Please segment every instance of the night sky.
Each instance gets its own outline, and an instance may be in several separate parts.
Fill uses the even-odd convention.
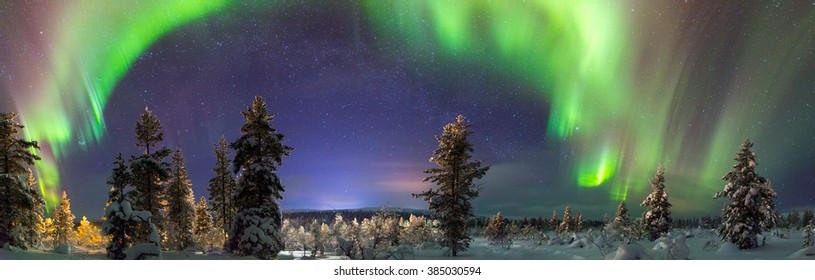
[[[295,149],[278,170],[285,188],[283,209],[335,209],[388,206],[426,209],[426,203],[410,196],[431,186],[422,181],[443,126],[462,113],[473,123],[474,158],[493,167],[479,183],[482,195],[474,201],[475,213],[547,217],[568,205],[594,219],[615,211],[617,202],[625,199],[634,213],[650,189],[648,182],[661,162],[666,168],[666,189],[677,216],[718,215],[724,201],[711,198],[725,183],[720,178],[731,169],[740,144],[748,137],[755,143],[759,174],[769,178],[779,195],[777,207],[781,210],[815,205],[815,2],[801,1],[731,3],[712,1],[286,1],[215,1],[142,1],[138,4],[115,1],[3,1],[0,5],[0,111],[16,111],[26,127],[27,138],[38,140],[43,148],[36,172],[50,205],[60,190],[67,190],[75,216],[101,217],[109,186],[104,185],[116,154],[137,155],[133,130],[138,116],[147,105],[165,126],[165,147],[182,149],[196,198],[205,195],[214,164],[213,146],[222,134],[231,142],[238,138],[243,112],[256,94],[265,98],[275,116],[272,126],[285,135],[284,143]]]

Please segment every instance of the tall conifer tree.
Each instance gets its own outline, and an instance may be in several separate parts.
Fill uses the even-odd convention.
[[[213,215],[214,223],[221,229],[228,232],[232,224],[233,219],[236,212],[233,200],[236,184],[234,177],[230,173],[230,167],[228,145],[224,136],[221,136],[219,142],[215,145],[214,152],[216,159],[216,164],[213,170],[216,176],[210,179],[208,191],[210,195],[209,199],[211,206],[211,211]]]
[[[558,229],[559,234],[560,233],[568,233],[574,230],[572,227],[574,223],[573,219],[571,216],[571,211],[570,206],[566,206],[564,213],[563,218]]]
[[[193,230],[193,234],[197,236],[205,235],[210,233],[213,229],[213,218],[208,209],[207,202],[202,195],[199,202],[195,207],[195,221]]]
[[[578,211],[577,216],[575,220],[575,224],[574,231],[576,232],[580,232],[583,228],[583,220],[582,211]]]
[[[136,146],[144,149],[143,154],[137,157],[132,157],[130,161],[130,168],[134,190],[128,192],[134,207],[151,213],[151,221],[159,232],[163,232],[165,228],[162,210],[164,206],[164,185],[170,175],[169,164],[163,160],[172,152],[168,149],[163,147],[159,149],[156,145],[163,140],[163,128],[158,118],[146,107],[136,124],[135,134],[136,138]],[[151,229],[143,228],[136,235],[143,239],[147,239]]]
[[[108,200],[105,206],[105,218],[102,227],[102,234],[109,237],[109,242],[106,247],[106,253],[108,258],[113,259],[124,259],[126,256],[124,250],[131,245],[131,235],[133,234],[130,221],[119,211],[120,206],[125,200],[125,188],[130,184],[131,176],[128,166],[126,166],[121,153],[119,153],[114,163],[114,167],[109,178],[107,180],[107,184],[111,186],[108,196]],[[117,209],[111,209],[112,204]],[[129,206],[130,202],[125,203]]]
[[[548,223],[550,228],[551,229],[555,232],[557,232],[560,223],[555,209],[554,209],[551,217]]]
[[[170,180],[166,190],[168,230],[169,248],[175,250],[185,250],[193,245],[193,239],[192,232],[195,215],[194,208],[194,198],[191,183],[187,173],[182,152],[177,148],[172,158],[172,168]]]
[[[474,150],[468,138],[473,133],[470,129],[471,124],[467,123],[464,116],[459,115],[455,122],[445,125],[441,136],[435,136],[440,145],[434,152],[429,162],[437,164],[438,168],[431,168],[423,172],[431,175],[423,180],[429,181],[439,186],[418,194],[413,194],[414,197],[423,199],[429,203],[429,208],[440,221],[440,226],[444,234],[441,245],[450,249],[451,256],[456,256],[459,251],[463,251],[467,249],[471,240],[467,230],[467,223],[473,212],[471,200],[477,197],[479,193],[474,184],[474,180],[482,178],[488,170],[489,166],[481,167],[481,161],[471,160],[471,154]]]
[[[70,207],[70,202],[65,191],[63,191],[59,206],[55,209],[54,216],[54,239],[57,244],[65,244],[72,247],[75,244],[76,236],[74,229],[73,230],[75,217],[72,213]]]
[[[20,222],[20,226],[22,242],[19,242],[22,248],[28,248],[42,245],[42,240],[43,236],[39,228],[44,221],[43,216],[45,208],[46,202],[39,190],[38,182],[34,176],[31,168],[27,169],[25,185],[30,205],[27,204],[23,207],[26,209],[23,213],[22,221]]]
[[[0,244],[8,242],[12,245],[25,249],[33,243],[28,233],[32,230],[30,221],[37,212],[41,213],[44,202],[40,194],[33,190],[27,179],[29,170],[36,160],[41,160],[33,151],[40,149],[36,141],[28,141],[18,137],[24,127],[15,121],[16,113],[0,113]]]
[[[650,240],[654,241],[662,235],[667,234],[671,227],[672,221],[670,209],[672,205],[668,200],[668,196],[664,189],[665,187],[664,168],[660,164],[654,178],[650,180],[652,191],[640,205],[648,208],[643,215],[643,225],[648,230]]]
[[[722,239],[729,241],[737,245],[742,249],[748,249],[758,247],[759,243],[757,236],[763,231],[774,227],[779,216],[775,210],[774,200],[777,195],[773,189],[769,180],[755,173],[756,161],[756,154],[751,151],[753,144],[748,138],[742,145],[736,159],[737,163],[733,166],[734,170],[726,174],[722,179],[728,182],[722,191],[715,194],[713,198],[727,197],[731,201],[725,204],[722,210],[722,222],[718,232]]]
[[[236,206],[237,212],[230,231],[227,249],[238,255],[252,255],[260,259],[267,259],[276,258],[278,253],[283,249],[283,240],[280,232],[282,225],[282,215],[278,203],[283,197],[284,188],[277,174],[277,170],[283,159],[294,149],[282,143],[284,135],[277,132],[271,125],[274,115],[267,112],[265,100],[257,95],[247,111],[242,113],[247,122],[241,128],[241,137],[230,145],[236,152],[233,162],[233,172],[240,173],[239,182],[235,191],[234,202]]]

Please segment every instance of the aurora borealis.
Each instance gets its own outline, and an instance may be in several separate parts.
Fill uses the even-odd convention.
[[[738,145],[748,137],[755,142],[760,172],[774,183],[780,210],[813,205],[815,178],[815,38],[815,3],[755,2],[733,4],[704,1],[396,1],[154,1],[103,3],[88,1],[29,3],[8,1],[0,5],[0,110],[19,112],[28,137],[44,145],[36,172],[50,203],[54,203],[58,189],[67,189],[78,215],[99,216],[108,188],[104,183],[116,153],[134,154],[133,129],[137,114],[148,105],[165,125],[165,146],[183,148],[196,196],[204,195],[214,161],[211,150],[221,134],[234,141],[242,120],[240,113],[256,94],[266,97],[277,117],[273,123],[295,149],[279,170],[285,186],[283,208],[426,207],[408,195],[427,187],[421,180],[441,127],[460,113],[473,120],[475,156],[493,167],[482,182],[482,196],[475,201],[476,213],[545,216],[568,205],[599,218],[623,198],[637,206],[649,189],[648,180],[661,162],[666,167],[666,185],[676,214],[717,215],[722,202],[710,197],[723,186],[720,177],[730,170]]]

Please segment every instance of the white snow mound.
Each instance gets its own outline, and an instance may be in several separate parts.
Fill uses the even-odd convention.
[[[716,254],[721,255],[726,255],[735,254],[739,252],[739,246],[731,242],[724,242],[719,248],[716,252]]]
[[[609,259],[616,260],[639,260],[652,259],[648,253],[647,253],[643,247],[636,244],[628,244],[619,246],[615,254]]]

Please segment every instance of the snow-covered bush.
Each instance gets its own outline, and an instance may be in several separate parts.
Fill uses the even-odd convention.
[[[407,226],[402,229],[402,236],[400,239],[401,244],[410,246],[421,249],[431,248],[436,246],[435,241],[432,236],[432,226],[424,216],[416,216],[411,214],[407,222]]]
[[[272,213],[277,212],[277,217],[280,216],[279,210],[268,207],[259,207],[255,208],[242,209],[235,217],[229,242],[229,247],[233,253],[244,256],[251,255],[261,259],[271,259],[276,258],[278,254],[284,247],[283,240],[277,224]]]
[[[350,222],[344,221],[342,217],[338,214],[332,227],[332,232],[334,232],[336,243],[336,251],[338,255],[343,255],[350,259],[358,259],[364,250],[364,246],[362,243],[361,230],[360,225],[355,218]]]
[[[547,234],[543,231],[536,231],[534,234],[533,239],[536,245],[540,246],[541,245],[548,242],[549,238]]]
[[[500,211],[496,215],[488,219],[487,225],[484,229],[484,236],[490,244],[505,244],[508,240],[508,233],[507,224],[504,220]]]
[[[369,219],[364,219],[361,225],[361,230],[362,236],[361,240],[364,247],[362,257],[365,259],[386,259],[392,257],[396,251],[399,244],[399,235],[400,227],[397,219],[393,213],[384,210],[376,213]]]
[[[629,217],[628,211],[624,202],[624,201],[619,204],[615,218],[604,227],[605,234],[608,238],[608,241],[622,242],[628,244],[633,243],[641,239],[642,232],[640,227],[638,225],[641,223],[632,222]]]
[[[150,218],[152,213],[145,211],[141,211],[133,210],[130,201],[125,199],[120,202],[114,201],[109,204],[106,210],[105,221],[102,226],[102,234],[111,236],[111,240],[106,249],[108,258],[115,259],[161,259],[161,241],[158,233]],[[128,248],[133,241],[130,238],[136,230],[147,230],[149,239]],[[141,242],[137,240],[134,242]]]
[[[323,255],[328,242],[326,241],[330,238],[329,233],[328,226],[322,223],[315,219],[309,224],[309,226],[306,230],[304,227],[303,232],[302,241],[304,245],[304,249],[306,248],[310,249],[312,259],[318,255]],[[325,225],[325,231],[323,227]]]

